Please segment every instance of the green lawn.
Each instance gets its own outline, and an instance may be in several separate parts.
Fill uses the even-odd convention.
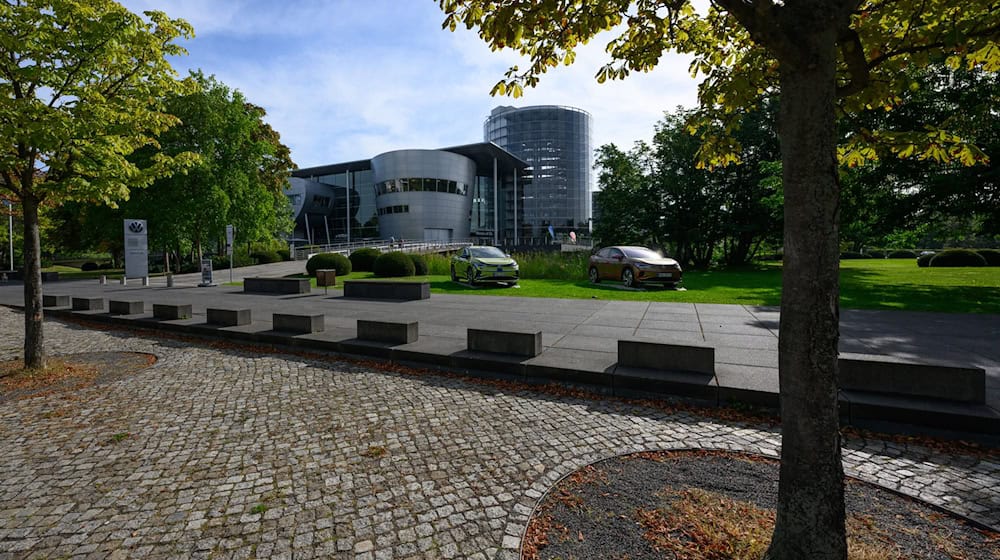
[[[841,267],[841,307],[848,308],[1000,314],[1000,268],[918,268],[913,259],[883,260],[842,260]],[[407,278],[411,281],[429,281],[433,293],[506,296],[645,301],[665,301],[776,306],[780,304],[781,288],[781,263],[767,263],[748,268],[685,272],[682,292],[654,287],[637,291],[623,289],[620,282],[603,282],[598,285],[589,285],[582,270],[578,281],[523,279],[517,288],[490,285],[473,288],[453,282],[445,275]],[[372,279],[372,273],[357,272],[338,279],[338,284],[345,279]]]

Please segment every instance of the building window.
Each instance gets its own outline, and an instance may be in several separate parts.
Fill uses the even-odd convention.
[[[469,190],[467,184],[460,182],[452,181],[441,179],[419,178],[402,178],[388,180],[375,184],[376,196],[392,193],[401,192],[437,192],[467,196]]]
[[[391,206],[379,208],[377,212],[379,216],[391,214],[408,213],[409,211],[409,205],[397,205],[395,206]]]

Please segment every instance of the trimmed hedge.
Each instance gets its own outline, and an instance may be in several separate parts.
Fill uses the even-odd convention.
[[[979,267],[986,266],[986,259],[973,250],[963,249],[948,249],[937,253],[933,257],[929,263],[931,267]]]
[[[408,255],[414,266],[414,274],[417,276],[426,276],[429,272],[429,267],[426,258],[422,255],[412,253]]]
[[[275,252],[278,254],[282,261],[290,261],[291,259],[291,252],[287,249],[280,249]]]
[[[869,255],[853,252],[844,252],[840,254],[840,260],[855,259],[865,259],[870,258]]]
[[[337,253],[319,253],[312,256],[306,263],[306,270],[310,277],[315,277],[317,269],[334,269],[338,277],[342,277],[348,275],[352,270],[351,261],[346,257]]]
[[[922,255],[917,258],[917,267],[929,267],[931,259],[936,255],[934,254],[925,254],[927,255]]]
[[[1000,250],[996,249],[980,249],[975,251],[986,260],[986,265],[991,267],[996,266],[1000,266]]]
[[[376,277],[397,277],[414,276],[415,272],[415,268],[413,262],[407,254],[397,251],[382,254],[376,259],[373,265],[373,272]]]
[[[357,249],[351,253],[349,258],[352,264],[353,270],[371,272],[375,261],[381,253],[378,249],[371,247],[367,247]]]
[[[278,253],[274,251],[258,251],[250,254],[251,258],[255,259],[258,264],[268,264],[281,261],[282,259]]]
[[[884,252],[880,251],[869,251],[866,255],[867,257],[875,259],[883,259],[886,257],[885,256]]]
[[[93,271],[99,269],[99,265],[94,262],[84,262],[80,267],[80,271]]]
[[[915,252],[907,250],[897,250],[889,253],[887,258],[892,259],[913,258],[917,258],[918,256]]]

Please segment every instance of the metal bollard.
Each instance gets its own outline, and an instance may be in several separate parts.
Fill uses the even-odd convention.
[[[127,285],[127,279],[124,275],[120,280],[120,284],[124,286],[125,285]]]
[[[173,287],[174,282],[173,275],[172,273],[167,273],[166,276],[166,283],[167,287]]]
[[[149,286],[149,278],[148,276],[144,276],[142,279],[142,286],[147,287]]]
[[[106,285],[107,283],[107,276],[105,275],[101,275],[99,278],[99,284],[102,285]]]

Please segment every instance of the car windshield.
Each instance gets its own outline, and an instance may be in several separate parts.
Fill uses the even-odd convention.
[[[474,247],[469,249],[470,255],[477,258],[505,258],[506,256],[501,250],[495,247]]]
[[[628,258],[649,259],[659,259],[663,258],[660,254],[649,249],[640,247],[626,247],[628,248],[621,248]]]

